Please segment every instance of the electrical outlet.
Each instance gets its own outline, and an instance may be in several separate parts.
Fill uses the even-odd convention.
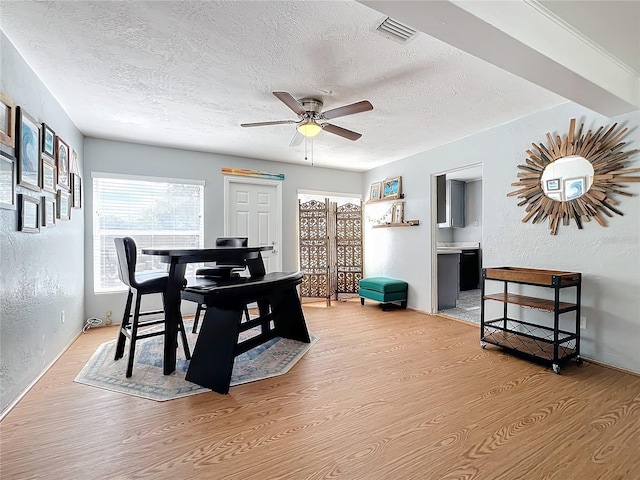
[[[65,321],[65,311],[63,311],[65,310],[61,311],[60,318],[61,323],[64,323]]]
[[[111,325],[112,321],[111,317],[112,313],[112,311],[111,310],[107,310],[104,312],[105,320],[105,325]]]
[[[587,327],[587,317],[585,316],[581,316],[580,321],[580,328],[582,329],[586,329]]]

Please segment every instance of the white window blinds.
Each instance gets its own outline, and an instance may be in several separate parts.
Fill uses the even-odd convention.
[[[118,278],[117,259],[115,249],[114,238],[128,236],[134,239],[138,248],[137,271],[167,269],[167,264],[160,262],[157,257],[141,254],[141,248],[162,247],[204,247],[203,210],[203,198],[204,186],[203,182],[185,180],[151,179],[140,177],[111,176],[106,174],[94,174],[93,183],[93,201],[94,211],[93,226],[94,292],[103,292],[121,290],[125,288]],[[195,266],[191,264],[187,270],[187,275],[191,274]]]

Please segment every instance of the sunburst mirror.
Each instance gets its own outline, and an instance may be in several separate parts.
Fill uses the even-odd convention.
[[[517,206],[526,205],[527,212],[521,221],[539,223],[548,219],[550,234],[555,235],[561,220],[563,225],[568,225],[573,219],[579,229],[593,218],[603,227],[607,225],[605,218],[623,214],[617,207],[618,203],[611,195],[634,196],[625,190],[627,182],[640,182],[640,176],[626,176],[631,173],[640,172],[640,168],[626,168],[630,156],[636,153],[638,149],[623,151],[626,142],[620,141],[627,132],[627,128],[616,129],[616,123],[603,133],[604,127],[600,127],[594,134],[591,130],[583,134],[584,123],[576,130],[576,119],[571,119],[568,134],[561,138],[558,134],[554,139],[550,132],[546,134],[548,145],[531,143],[533,148],[526,150],[528,157],[525,165],[518,165],[518,181],[511,184],[520,188],[507,194],[523,200]]]

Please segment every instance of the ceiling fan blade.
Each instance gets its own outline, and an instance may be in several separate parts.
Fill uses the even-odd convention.
[[[306,111],[302,105],[290,94],[287,92],[273,92],[273,94],[293,111],[299,115],[305,115]]]
[[[339,117],[363,112],[368,111],[373,109],[372,104],[367,100],[362,101],[336,108],[323,112],[323,116],[327,119],[331,119]]]
[[[324,130],[337,135],[341,136],[350,140],[354,141],[360,138],[362,134],[336,126],[336,125],[326,123],[322,125]]]
[[[289,145],[291,147],[296,147],[302,144],[303,141],[305,137],[296,130],[296,131]]]
[[[285,124],[298,123],[297,121],[293,120],[284,120],[282,121],[272,121],[266,122],[244,123],[240,125],[243,127],[250,127],[261,126],[276,125]]]

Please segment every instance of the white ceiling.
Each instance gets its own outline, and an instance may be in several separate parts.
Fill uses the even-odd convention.
[[[355,143],[324,131],[313,140],[313,162],[317,166],[364,171],[562,103],[569,98],[597,111],[620,113],[637,109],[638,61],[640,22],[640,2],[569,2],[574,9],[556,2],[501,2],[487,15],[476,10],[496,2],[400,2],[310,1],[250,2],[246,1],[90,2],[3,1],[0,27],[82,132],[88,136],[309,165],[311,158],[305,161],[305,145],[288,147],[296,126],[288,125],[241,128],[239,123],[296,119],[296,115],[270,93],[285,90],[297,98],[313,96],[323,101],[325,110],[366,99],[373,104],[375,110],[332,120],[334,124],[363,134]],[[614,61],[631,80],[631,95],[588,75],[558,58],[543,58],[563,68],[553,79],[540,79],[539,67],[524,69],[523,51],[538,63],[542,47],[510,33],[502,22],[508,22],[520,33],[519,18],[490,18],[498,12],[505,17],[509,6],[532,6],[555,28],[567,30],[600,55],[599,61]],[[374,30],[389,15],[423,32],[404,45],[391,40]],[[576,88],[576,74],[585,80],[588,99],[571,98]],[[497,32],[512,36],[496,43],[482,40]],[[624,23],[603,22],[602,9]],[[512,42],[521,50],[500,52]]]

